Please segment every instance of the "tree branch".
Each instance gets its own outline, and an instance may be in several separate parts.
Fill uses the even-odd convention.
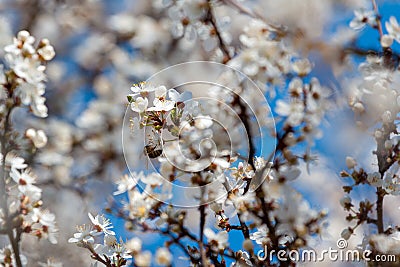
[[[219,43],[219,46],[222,51],[224,55],[223,63],[225,63],[231,60],[231,56],[229,50],[222,37],[222,35],[217,25],[217,22],[215,17],[213,13],[213,5],[211,1],[209,0],[208,3],[207,19],[211,24],[213,27],[217,38]]]

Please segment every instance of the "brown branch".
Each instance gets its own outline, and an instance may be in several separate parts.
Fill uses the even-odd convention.
[[[384,124],[382,129],[383,135],[381,138],[376,138],[377,146],[377,150],[373,153],[375,153],[377,158],[380,176],[381,174],[381,179],[383,179],[386,172],[392,165],[396,161],[394,160],[389,161],[386,159],[390,158],[390,155],[385,147],[385,141],[390,139],[390,133],[396,133],[396,126],[393,124]],[[377,196],[376,205],[377,218],[376,223],[379,233],[384,233],[383,212],[383,205],[384,197],[386,193],[382,187],[378,187],[376,191]]]
[[[22,267],[22,263],[21,261],[19,244],[21,236],[21,232],[20,232],[17,227],[16,232],[16,237],[14,234],[13,217],[10,216],[7,204],[8,200],[6,189],[6,181],[7,177],[5,167],[5,159],[7,155],[10,151],[7,142],[8,142],[7,137],[8,137],[11,126],[10,120],[11,116],[14,106],[14,105],[10,106],[4,119],[4,129],[3,134],[1,137],[1,151],[3,158],[3,162],[1,170],[2,170],[2,176],[0,179],[0,203],[6,222],[6,232],[13,250],[14,256],[16,263],[16,267]]]
[[[247,161],[248,165],[249,163],[255,172],[254,160],[253,162],[255,155],[256,151],[255,146],[253,140],[250,124],[250,120],[247,114],[246,110],[247,110],[245,105],[241,100],[239,95],[235,93],[233,101],[230,103],[234,106],[236,105],[240,110],[239,117],[247,133],[249,145],[249,153]],[[244,191],[246,193],[248,189]]]
[[[229,253],[222,252],[218,251],[214,251],[212,245],[203,243],[193,234],[189,230],[183,226],[182,221],[179,221],[171,217],[169,219],[168,228],[166,229],[153,228],[146,224],[145,222],[141,223],[133,219],[129,218],[129,216],[122,211],[118,210],[114,210],[118,207],[113,206],[110,207],[108,212],[119,218],[133,223],[141,228],[143,232],[148,232],[158,233],[170,237],[172,241],[168,241],[171,245],[174,244],[178,246],[190,259],[197,267],[201,262],[201,258],[196,258],[198,257],[192,255],[189,249],[182,243],[182,239],[187,238],[197,243],[202,243],[204,247],[205,254],[209,256],[211,252],[212,253],[216,253],[235,260],[235,256],[233,252],[228,250]],[[178,226],[178,229],[174,228],[174,226],[174,225]],[[176,237],[174,233],[180,233]]]
[[[13,224],[10,221],[6,224],[8,224],[8,233],[7,234],[14,253],[14,257],[16,262],[16,266],[18,267],[22,267],[23,266],[21,261],[19,244],[21,237],[22,232],[18,229],[16,229],[16,235],[14,238],[14,232],[12,227],[9,227],[9,226]]]
[[[197,259],[189,253],[186,247],[181,243],[180,238],[175,237],[173,234],[168,231],[160,231],[161,233],[170,237],[173,242],[173,244],[177,245],[190,259],[193,262],[191,263],[196,263],[200,260],[198,259]]]
[[[202,266],[207,266],[206,263],[206,255],[204,249],[204,232],[206,216],[205,207],[206,207],[204,203],[203,205],[204,199],[204,188],[202,185],[201,190],[201,200],[199,209],[200,213],[200,238],[199,242],[200,254],[201,258]]]
[[[348,47],[343,49],[343,54],[347,55],[348,54],[360,56],[378,56],[379,54],[379,52],[374,50],[375,49],[364,49],[356,47]]]
[[[222,37],[222,35],[217,25],[217,22],[215,17],[213,13],[213,5],[211,2],[211,0],[209,0],[208,3],[207,19],[206,20],[210,22],[214,29],[215,34],[218,40],[220,49],[221,49],[224,55],[223,63],[229,62],[228,61],[232,58],[229,51],[228,47],[225,43]]]
[[[376,3],[376,0],[372,0],[372,2],[373,8],[376,14],[376,19],[377,27],[380,37],[381,39],[383,35],[383,33],[381,20],[381,16],[380,18],[378,7]]]
[[[283,27],[281,26],[275,25],[269,22],[267,22],[265,18],[257,12],[240,4],[240,3],[234,0],[222,0],[222,2],[228,5],[233,7],[238,11],[243,14],[247,15],[253,18],[258,19],[262,21],[268,25],[271,29],[275,31],[281,35],[285,35],[285,31]]]
[[[108,261],[101,258],[101,256],[97,253],[95,251],[91,245],[86,243],[83,243],[83,247],[88,249],[91,253],[92,254],[91,257],[95,260],[103,264],[108,267],[113,267],[113,266],[109,260]]]
[[[376,192],[377,196],[376,208],[377,214],[377,219],[375,222],[378,229],[378,233],[384,233],[383,214],[383,204],[385,193],[385,191],[381,188],[383,187],[378,187]]]

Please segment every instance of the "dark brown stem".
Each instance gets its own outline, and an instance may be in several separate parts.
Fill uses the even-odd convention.
[[[240,225],[241,226],[234,227],[236,226],[229,226],[232,228],[230,229],[241,230],[244,237],[245,238],[247,239],[250,238],[249,228],[248,227],[245,222],[242,221],[241,216],[242,214],[238,209],[237,213],[237,217],[239,221]],[[226,182],[223,184],[227,192],[230,192],[231,190],[228,183]]]
[[[383,134],[381,138],[376,138],[377,146],[377,150],[373,152],[376,154],[378,164],[379,172],[381,176],[381,179],[384,179],[385,174],[388,169],[396,162],[392,157],[385,147],[385,141],[390,139],[390,135],[393,133],[397,133],[396,125],[392,123],[390,124],[383,124],[382,129]],[[384,224],[383,203],[386,192],[382,187],[378,187],[376,191],[377,196],[376,205],[376,211],[377,215],[376,224],[379,233],[384,233]],[[397,144],[396,147],[397,150]]]
[[[349,55],[363,56],[361,57],[368,56],[378,56],[379,54],[379,52],[374,50],[375,49],[364,49],[356,47],[348,47],[343,49],[343,53],[346,55],[351,54]]]
[[[225,58],[223,59],[224,63],[229,62],[227,61],[231,60],[231,56],[229,50],[222,37],[222,35],[217,25],[217,22],[215,17],[213,13],[213,9],[211,1],[209,0],[208,3],[209,6],[208,11],[207,17],[209,22],[210,22],[213,27],[217,38],[219,43],[219,46],[223,53]]]
[[[277,234],[276,229],[276,225],[280,222],[275,219],[274,217],[273,220],[275,220],[275,225],[270,219],[270,203],[267,203],[264,198],[264,193],[261,188],[258,188],[256,192],[257,192],[257,196],[260,200],[261,203],[262,215],[257,215],[258,217],[262,219],[263,223],[267,226],[268,230],[268,237],[270,238],[271,242],[271,249],[277,251],[281,250],[282,249],[279,244],[279,234]],[[277,265],[283,267],[288,266],[292,266],[292,262],[290,261],[279,261],[279,265]],[[268,265],[266,266],[272,266],[270,265],[266,264]]]
[[[241,230],[243,234],[244,238],[249,239],[250,237],[249,231],[248,227],[245,222],[242,221],[241,217],[241,213],[238,213],[238,217],[241,228]]]
[[[183,252],[189,257],[192,262],[193,263],[198,262],[198,259],[194,258],[188,251],[184,244],[182,244],[181,240],[180,242],[180,238],[175,237],[173,234],[168,231],[161,231],[161,233],[170,237],[173,242],[173,244],[175,244],[180,247]]]
[[[376,207],[377,217],[376,224],[378,229],[378,233],[384,233],[383,214],[383,204],[385,191],[380,187],[378,188],[377,189],[377,193],[376,191],[377,197]]]
[[[16,262],[16,266],[18,267],[22,267],[22,264],[20,256],[20,250],[19,245],[21,234],[17,229],[17,232],[15,238],[14,236],[14,232],[12,227],[9,227],[13,224],[10,222],[8,224],[8,232],[7,234],[14,253],[14,257]]]
[[[111,263],[110,262],[105,260],[101,258],[99,254],[98,255],[90,244],[84,244],[84,247],[88,249],[92,254],[91,257],[97,261],[108,267],[113,267]]]
[[[269,218],[269,211],[267,205],[267,204],[265,201],[264,196],[259,196],[259,198],[261,202],[261,206],[263,213],[263,222],[267,227],[269,232],[269,236],[274,247],[274,248],[278,248],[279,244],[279,240],[277,236],[276,237],[275,229],[274,225],[272,223]],[[260,191],[261,190],[258,190],[258,194]]]
[[[393,160],[389,161],[386,159],[390,159],[390,155],[385,147],[385,141],[389,139],[392,132],[396,132],[396,126],[393,124],[384,124],[382,129],[383,135],[380,139],[376,138],[377,146],[377,150],[374,152],[376,155],[378,163],[379,172],[381,176],[381,179],[383,179],[386,172],[391,166],[395,161]],[[376,211],[377,215],[376,224],[379,233],[384,233],[384,228],[383,217],[384,219],[383,210],[383,205],[384,197],[386,193],[382,187],[378,187],[376,191],[377,196],[376,205]]]
[[[239,117],[247,133],[248,140],[249,144],[249,153],[247,161],[248,161],[248,165],[249,163],[253,169],[254,170],[255,170],[254,161],[253,162],[255,155],[256,151],[255,146],[253,142],[253,139],[250,124],[250,119],[247,114],[247,110],[245,105],[241,100],[239,95],[235,94],[233,99],[232,104],[234,107],[236,105],[239,109],[240,110],[239,115]],[[248,192],[248,188],[246,188],[244,193]],[[248,185],[247,187],[251,184],[248,181]]]
[[[207,207],[203,203],[204,191],[202,187],[202,194],[201,201],[199,209],[200,213],[200,235],[199,242],[200,254],[201,258],[202,266],[207,266],[206,263],[206,255],[204,249],[204,232],[206,216],[205,207]]]

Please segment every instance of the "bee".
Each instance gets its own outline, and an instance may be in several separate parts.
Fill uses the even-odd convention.
[[[149,158],[156,158],[160,156],[162,154],[163,150],[156,145],[149,145],[151,144],[144,146],[144,150],[145,154],[147,154]]]
[[[163,152],[163,151],[160,138],[158,135],[155,135],[149,142],[144,148],[144,152],[148,157],[153,159],[159,157]],[[155,139],[157,140],[154,140]]]

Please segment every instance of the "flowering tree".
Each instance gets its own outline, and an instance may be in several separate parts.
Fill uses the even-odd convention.
[[[55,223],[55,216],[47,210],[42,208],[43,204],[41,199],[42,191],[36,184],[36,176],[29,167],[25,159],[16,154],[17,150],[28,159],[37,150],[46,145],[47,137],[43,131],[31,128],[27,129],[24,136],[14,130],[11,121],[11,116],[14,109],[19,108],[26,108],[34,115],[40,117],[47,117],[47,109],[43,95],[45,91],[45,85],[44,64],[55,56],[54,50],[47,39],[42,39],[35,47],[35,38],[26,31],[20,31],[12,43],[4,48],[7,70],[2,66],[1,83],[3,87],[1,102],[1,123],[2,127],[1,144],[1,205],[1,233],[8,236],[9,245],[2,250],[2,266],[21,266],[26,264],[26,258],[21,253],[19,247],[21,239],[25,234],[31,234],[40,239],[45,237],[53,244],[57,243],[57,229]]]
[[[394,212],[400,191],[397,120],[400,107],[397,81],[399,56],[394,52],[400,42],[400,28],[395,17],[381,15],[376,1],[278,1],[194,0],[114,1],[19,1],[6,1],[0,29],[2,52],[0,106],[1,175],[0,182],[0,241],[5,246],[0,251],[0,266],[174,266],[296,266],[297,262],[291,258],[261,257],[259,251],[279,253],[309,249],[321,250],[336,245],[337,239],[348,240],[358,250],[370,250],[373,256],[391,254],[397,257],[390,264],[399,264],[399,215]],[[330,159],[323,147],[323,135],[329,137],[336,155]],[[336,139],[332,139],[327,121],[342,126],[334,128]],[[349,23],[337,22],[336,11],[342,11]],[[373,47],[363,47],[364,39],[373,39]],[[148,245],[149,236],[156,240],[153,246]],[[340,144],[343,135],[349,142]],[[345,178],[335,184],[337,176]],[[327,26],[336,28],[325,33]],[[31,33],[41,39],[37,43]]]

